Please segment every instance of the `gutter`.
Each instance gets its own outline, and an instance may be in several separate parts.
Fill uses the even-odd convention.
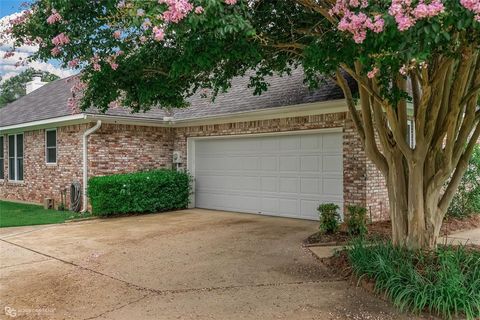
[[[95,126],[92,127],[86,130],[83,134],[83,181],[82,185],[83,191],[83,203],[81,212],[83,213],[87,211],[88,205],[87,191],[88,177],[88,136],[95,132],[96,131],[100,128],[102,124],[102,120],[98,120]]]

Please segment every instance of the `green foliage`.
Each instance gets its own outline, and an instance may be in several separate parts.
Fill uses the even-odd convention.
[[[468,168],[461,180],[459,187],[451,203],[447,212],[447,215],[453,217],[467,217],[473,214],[480,214],[480,145],[476,145],[472,156],[469,162]]]
[[[165,211],[185,208],[188,206],[191,187],[191,178],[188,173],[171,170],[155,170],[151,171],[126,174],[119,174],[90,178],[88,186],[88,195],[91,201],[93,214],[103,216],[132,213],[160,212]]]
[[[42,81],[46,82],[50,82],[59,79],[59,77],[53,74],[46,71],[39,71],[32,68],[28,68],[17,75],[4,81],[0,86],[0,107],[12,102],[26,94],[26,83],[33,80],[33,75],[37,73],[41,74]]]
[[[446,318],[450,318],[455,315],[465,316],[469,319],[480,318],[480,252],[462,247],[441,247],[434,251],[414,251],[399,247],[395,247],[389,242],[366,243],[362,240],[355,240],[347,253],[354,272],[358,278],[367,277],[375,281],[375,289],[390,298],[396,306],[403,310],[410,310],[414,312],[428,311],[439,314]]]
[[[338,212],[339,206],[335,204],[331,203],[324,203],[319,206],[318,209],[320,216],[320,231],[326,234],[331,234],[336,232],[339,228],[339,224],[340,216]]]
[[[366,216],[367,211],[366,208],[354,205],[347,206],[348,211],[348,215],[346,219],[347,228],[349,235],[357,235],[363,237],[367,233]]]

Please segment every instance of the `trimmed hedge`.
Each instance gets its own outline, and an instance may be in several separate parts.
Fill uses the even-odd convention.
[[[182,209],[187,207],[189,203],[189,197],[191,189],[191,176],[185,172],[179,172],[172,170],[155,170],[151,171],[126,174],[119,174],[90,178],[88,186],[88,195],[90,199],[92,207],[92,213],[96,215],[106,216],[130,213],[146,213],[159,212],[177,209]]]

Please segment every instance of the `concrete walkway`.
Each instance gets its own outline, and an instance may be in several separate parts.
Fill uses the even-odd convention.
[[[379,319],[417,319],[413,315],[401,313],[386,302],[334,276],[300,243],[318,229],[318,222],[202,210],[185,210],[176,212],[46,226],[0,229],[0,318],[11,318],[3,314],[16,315],[16,319],[263,319]]]
[[[444,243],[455,244],[470,244],[479,245],[480,247],[480,228],[469,230],[457,232],[444,238]]]

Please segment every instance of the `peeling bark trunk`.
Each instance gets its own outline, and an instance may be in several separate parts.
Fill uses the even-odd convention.
[[[406,99],[401,99],[393,104],[390,100],[382,97],[381,84],[374,78],[368,80],[360,62],[356,61],[352,65],[342,64],[336,74],[338,83],[344,92],[349,110],[364,146],[368,158],[373,161],[386,178],[390,205],[390,215],[392,223],[392,240],[394,245],[408,247],[414,249],[434,248],[438,241],[443,219],[452,198],[465,171],[474,146],[480,135],[480,110],[478,106],[480,94],[480,52],[466,46],[459,58],[436,56],[431,62],[432,69],[420,68],[412,71],[406,79],[396,76],[392,80],[390,84],[400,91],[407,92],[407,81],[412,82],[413,94],[413,111],[409,117]],[[359,106],[355,101],[344,75],[344,71],[354,78],[359,87]],[[406,129],[408,118],[412,117],[415,129],[415,147],[409,144],[406,137]]]

